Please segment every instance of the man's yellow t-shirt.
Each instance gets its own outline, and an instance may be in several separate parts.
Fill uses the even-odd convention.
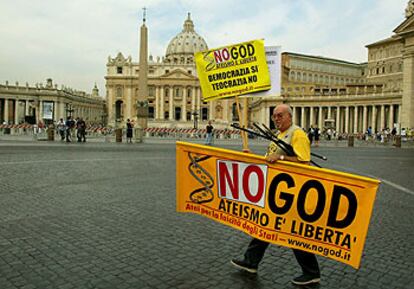
[[[311,160],[310,151],[311,151],[310,146],[310,142],[305,132],[301,129],[297,129],[293,131],[293,133],[290,145],[292,146],[295,153],[299,161],[301,161],[306,162]],[[272,141],[269,145],[268,150],[266,155],[269,155],[276,152],[278,148],[278,146],[273,142]],[[287,133],[288,133],[288,129],[286,131],[277,135],[278,139],[282,140],[286,142],[285,138]],[[282,153],[285,154],[287,153]]]

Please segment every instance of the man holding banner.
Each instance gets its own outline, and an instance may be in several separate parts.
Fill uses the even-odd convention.
[[[277,137],[292,146],[296,156],[289,156],[273,142],[269,145],[266,155],[266,160],[271,163],[281,160],[284,161],[298,162],[304,164],[309,164],[310,160],[310,145],[309,140],[301,128],[292,123],[292,110],[287,104],[281,104],[276,107],[273,112],[272,118],[279,132]],[[292,283],[299,285],[306,285],[314,283],[319,283],[320,279],[320,272],[317,260],[315,254],[296,249],[292,249],[302,270],[302,274],[292,280]],[[256,273],[258,266],[264,255],[269,243],[255,238],[253,238],[248,247],[244,255],[244,259],[232,259],[231,263],[238,268],[251,273]]]

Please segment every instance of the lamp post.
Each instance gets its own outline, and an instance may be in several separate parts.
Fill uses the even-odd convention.
[[[194,122],[194,129],[198,129],[198,117],[199,113],[197,111],[193,111],[192,113]]]

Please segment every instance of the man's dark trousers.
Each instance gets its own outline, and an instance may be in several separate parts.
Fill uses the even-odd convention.
[[[320,272],[317,260],[315,255],[311,253],[296,249],[292,249],[298,262],[301,267],[304,274],[315,276],[320,276]],[[269,243],[253,238],[248,247],[244,255],[245,261],[249,263],[253,267],[257,268],[264,255],[265,251],[269,245]]]

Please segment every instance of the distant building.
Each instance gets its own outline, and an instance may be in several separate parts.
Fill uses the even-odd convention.
[[[57,85],[53,85],[52,79],[47,79],[46,85],[38,84],[34,86],[29,86],[29,84],[21,85],[17,82],[13,85],[7,83],[0,85],[0,124],[20,124],[24,123],[31,124],[36,124],[40,122],[46,123],[50,123],[66,117],[70,115],[74,117],[82,117],[90,124],[97,124],[105,122],[105,106],[104,99],[99,96],[98,88],[95,86],[90,94],[81,91],[77,91],[63,86],[59,89]]]
[[[273,127],[270,116],[274,107],[281,102],[292,105],[294,122],[307,130],[312,124],[324,129],[331,127],[339,133],[364,133],[370,126],[374,132],[396,126],[408,128],[414,128],[414,0],[410,0],[406,10],[406,18],[394,31],[394,35],[384,40],[368,45],[368,63],[356,63],[330,58],[287,52],[282,53],[282,88],[281,95],[259,98],[251,98],[249,102],[250,111],[249,122],[258,121]],[[231,123],[238,120],[234,98],[208,102],[204,102],[197,75],[193,57],[195,52],[208,49],[206,41],[195,32],[193,23],[189,14],[182,31],[170,41],[167,47],[165,57],[155,59],[149,55],[146,67],[148,79],[147,85],[148,121],[148,127],[193,127],[199,119],[204,127],[208,120],[214,120],[216,128],[228,128]],[[126,58],[120,52],[115,58],[109,57],[107,64],[106,87],[107,91],[107,111],[109,125],[123,124],[127,118],[136,120],[140,64],[133,62],[130,56]]]

